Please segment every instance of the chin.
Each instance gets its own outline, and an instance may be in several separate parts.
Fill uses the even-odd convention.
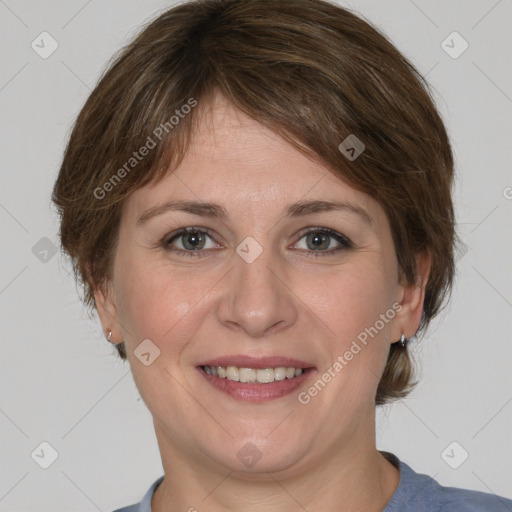
[[[216,444],[213,451],[211,444],[207,449],[207,453],[211,459],[228,471],[233,473],[239,478],[251,480],[269,480],[269,473],[280,473],[289,476],[299,471],[307,455],[310,444],[304,438],[304,433],[300,438],[292,437],[284,430],[279,435],[275,432],[266,438],[259,435],[234,436],[226,445]],[[271,429],[264,428],[264,431],[271,432]]]

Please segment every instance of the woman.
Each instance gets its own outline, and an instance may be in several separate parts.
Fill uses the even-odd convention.
[[[349,11],[319,0],[207,0],[184,3],[163,13],[121,52],[87,100],[71,135],[52,197],[61,214],[61,240],[84,287],[84,302],[97,310],[106,337],[129,363],[140,394],[152,414],[165,474],[152,485],[141,502],[120,511],[204,510],[475,511],[512,511],[512,501],[490,494],[444,487],[400,461],[395,455],[375,449],[375,406],[406,395],[413,386],[407,341],[423,333],[450,293],[454,272],[453,156],[445,128],[420,74],[383,35]]]

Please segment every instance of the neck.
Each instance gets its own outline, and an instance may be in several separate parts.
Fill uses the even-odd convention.
[[[249,476],[227,470],[220,471],[184,454],[175,446],[164,446],[164,433],[155,422],[165,474],[165,478],[156,491],[152,501],[152,512],[162,512],[170,510],[185,510],[193,512],[206,508],[211,512],[228,512],[240,510],[242,503],[244,512],[296,512],[298,507],[308,510],[336,510],[340,512],[353,512],[363,510],[367,512],[381,512],[397,488],[399,481],[399,471],[377,451],[375,446],[374,423],[372,442],[350,442],[325,454],[318,463],[294,474],[282,472],[253,474]]]

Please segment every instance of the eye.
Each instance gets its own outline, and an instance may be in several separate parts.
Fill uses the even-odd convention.
[[[186,257],[194,257],[196,258],[206,256],[208,251],[212,249],[218,249],[223,247],[214,241],[212,232],[208,228],[188,227],[179,230],[166,237],[162,241],[163,247],[167,250]],[[305,239],[305,243],[306,247],[299,247],[300,250],[306,252],[308,257],[328,256],[353,247],[352,242],[342,234],[330,229],[329,228],[308,228],[308,230],[302,232],[299,241],[295,245],[299,244],[300,240]]]
[[[218,248],[218,244],[213,241],[211,231],[206,228],[189,227],[180,229],[164,239],[163,244],[166,249],[190,257],[199,257],[203,254],[200,251]],[[172,248],[173,244],[177,244],[178,248]],[[208,239],[210,239],[211,243],[208,243]]]
[[[302,233],[301,240],[305,238],[305,245],[307,246],[299,249],[307,251],[310,253],[310,257],[327,256],[348,249],[352,248],[352,244],[350,240],[342,234],[327,228],[311,228],[307,231]]]

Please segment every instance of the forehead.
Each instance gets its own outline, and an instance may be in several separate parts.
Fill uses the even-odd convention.
[[[173,199],[211,202],[224,205],[236,215],[257,208],[260,216],[272,211],[281,213],[283,205],[306,199],[316,199],[345,201],[355,203],[376,214],[379,206],[371,197],[353,188],[322,164],[311,159],[259,122],[237,109],[221,95],[217,96],[200,111],[197,126],[186,154],[179,166],[158,183],[148,185],[137,190],[128,198],[125,208],[130,212],[130,217],[138,217],[143,210]]]
[[[207,171],[215,167],[216,173],[229,172],[232,178],[243,175],[247,178],[251,176],[271,174],[274,181],[285,180],[299,173],[308,175],[312,174],[321,175],[326,174],[326,169],[312,161],[264,125],[236,108],[221,95],[217,95],[208,105],[199,112],[198,128],[193,137],[185,161],[181,166],[181,170],[187,169],[195,163],[199,164],[193,170]],[[279,173],[275,172],[276,168],[281,169]],[[204,169],[205,159],[207,164]]]

